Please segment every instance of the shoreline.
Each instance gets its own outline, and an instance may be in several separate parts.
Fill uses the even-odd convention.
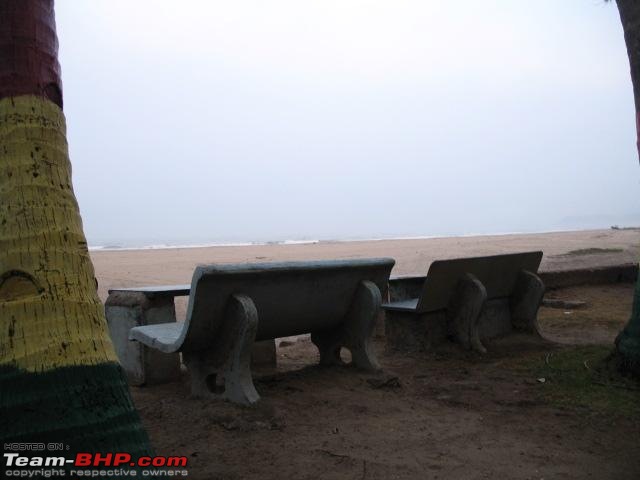
[[[566,233],[614,231],[640,231],[640,227],[621,227],[605,229],[578,229],[574,230],[568,229],[552,230],[536,232],[473,233],[453,235],[437,235],[385,237],[359,238],[329,239],[294,239],[259,241],[215,242],[176,244],[151,244],[139,246],[99,245],[90,245],[87,249],[91,252],[111,252],[141,250],[197,249],[204,248],[237,247],[244,247],[274,245],[300,245],[369,242],[415,240],[471,238],[517,236],[524,235],[540,235]]]
[[[418,275],[426,273],[432,261],[439,259],[487,255],[523,251],[540,250],[544,252],[541,270],[563,270],[587,267],[599,267],[627,263],[636,263],[640,257],[640,229],[626,230],[606,229],[541,233],[401,239],[338,241],[311,243],[191,247],[187,248],[90,250],[98,281],[100,298],[105,301],[108,288],[179,284],[189,283],[195,267],[200,264],[229,263],[251,263],[279,261],[319,260],[376,257],[392,257],[397,261],[391,275]]]

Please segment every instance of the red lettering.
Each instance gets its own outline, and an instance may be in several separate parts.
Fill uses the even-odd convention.
[[[75,458],[74,465],[78,467],[86,467],[91,465],[92,454],[88,453],[77,453]]]
[[[93,466],[100,466],[101,462],[105,467],[111,466],[112,454],[108,453],[103,456],[99,453],[96,453],[94,457],[93,464]]]
[[[130,463],[131,459],[131,455],[130,455],[126,453],[116,453],[114,457],[113,466],[116,467],[123,464],[127,464]]]

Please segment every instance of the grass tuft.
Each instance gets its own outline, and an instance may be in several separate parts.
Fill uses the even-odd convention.
[[[616,363],[611,356],[613,347],[605,346],[583,346],[568,348],[532,357],[519,366],[523,368],[538,379],[540,386],[539,392],[543,400],[557,407],[581,411],[586,413],[640,420],[640,381],[620,373],[616,368]]]

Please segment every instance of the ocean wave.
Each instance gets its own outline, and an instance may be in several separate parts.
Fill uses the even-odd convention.
[[[89,245],[89,251],[107,251],[150,250],[173,249],[187,249],[200,248],[223,247],[237,247],[263,245],[286,245],[309,244],[319,243],[321,240],[302,240],[288,239],[290,240],[255,242],[215,242],[191,244],[155,244],[135,246],[107,245]]]
[[[376,237],[354,237],[338,239],[292,239],[269,241],[233,242],[215,242],[184,244],[158,244],[140,245],[136,246],[130,245],[125,246],[116,244],[94,245],[89,246],[89,251],[113,251],[142,250],[177,249],[209,248],[214,247],[236,247],[270,245],[301,245],[325,243],[375,242],[382,241],[405,240],[441,239],[452,238],[476,237],[497,236],[522,235],[560,233],[578,231],[599,230],[597,229],[559,229],[557,230],[535,231],[501,232],[497,233],[470,233],[443,235],[386,236]]]

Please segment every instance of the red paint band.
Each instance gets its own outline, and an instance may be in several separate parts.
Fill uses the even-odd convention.
[[[60,66],[57,59],[58,43],[56,32],[53,0],[0,0],[0,98],[22,95],[35,95],[47,98],[62,108],[62,85],[60,77]]]

